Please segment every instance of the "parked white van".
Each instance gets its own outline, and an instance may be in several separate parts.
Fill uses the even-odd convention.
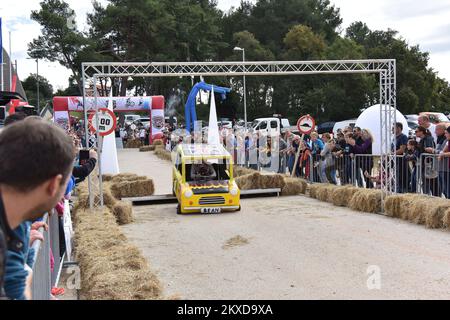
[[[354,119],[350,120],[347,120],[339,122],[336,123],[333,129],[333,134],[336,135],[339,129],[343,130],[347,127],[349,126],[352,128],[354,128],[356,124],[357,120],[358,119]]]

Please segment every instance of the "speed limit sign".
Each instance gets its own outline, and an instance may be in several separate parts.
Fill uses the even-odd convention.
[[[97,123],[98,125],[98,132],[100,136],[106,136],[112,134],[115,130],[117,126],[117,119],[114,113],[110,110],[106,108],[100,108],[98,113],[94,113],[90,115],[89,122],[89,127],[92,132],[97,132]]]

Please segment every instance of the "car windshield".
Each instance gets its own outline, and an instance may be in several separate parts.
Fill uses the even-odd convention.
[[[229,162],[225,159],[204,159],[202,160],[189,160],[185,161],[186,173],[186,181],[191,182],[202,183],[206,185],[210,182],[219,181],[230,181],[229,166]]]
[[[442,113],[438,113],[433,115],[438,122],[447,122],[450,120]]]
[[[408,122],[408,124],[409,128],[414,130],[418,128],[419,124],[418,126],[418,123],[414,122]]]

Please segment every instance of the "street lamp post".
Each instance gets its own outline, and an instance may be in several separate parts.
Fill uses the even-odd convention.
[[[40,114],[40,90],[39,85],[40,87],[39,78],[39,64],[38,59],[36,59],[37,71],[37,111],[39,116]]]
[[[245,131],[247,131],[248,125],[247,127],[248,122],[247,115],[247,108],[246,89],[246,77],[245,72],[246,74],[246,68],[244,64],[244,74],[243,79],[244,89],[243,87],[244,93],[244,115],[245,127]],[[245,65],[245,50],[244,48],[236,47],[235,46],[234,51],[242,51],[243,55],[243,61]]]
[[[30,58],[26,58],[30,60],[35,60],[36,62],[37,74],[36,72],[37,90],[37,104],[36,106],[38,114],[40,114],[40,92],[39,83],[40,85],[39,78],[39,61],[36,57],[36,59]]]

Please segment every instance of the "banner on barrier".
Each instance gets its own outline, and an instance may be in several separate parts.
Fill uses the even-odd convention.
[[[152,129],[152,137],[156,138],[160,138],[162,135],[162,131],[165,125],[164,109],[153,109],[151,113]]]
[[[104,97],[97,97],[97,103],[99,108],[108,108],[108,104],[110,99],[112,99],[113,103],[113,110],[128,111],[138,111],[149,110],[151,109],[152,101],[151,97],[112,97],[114,98]],[[83,112],[83,97],[68,97],[68,109],[71,111],[76,111]],[[95,98],[90,97],[86,99],[86,106],[89,111],[95,109]]]
[[[54,123],[64,130],[67,131],[69,131],[70,127],[70,120],[69,113],[66,111],[55,111],[54,114]]]

